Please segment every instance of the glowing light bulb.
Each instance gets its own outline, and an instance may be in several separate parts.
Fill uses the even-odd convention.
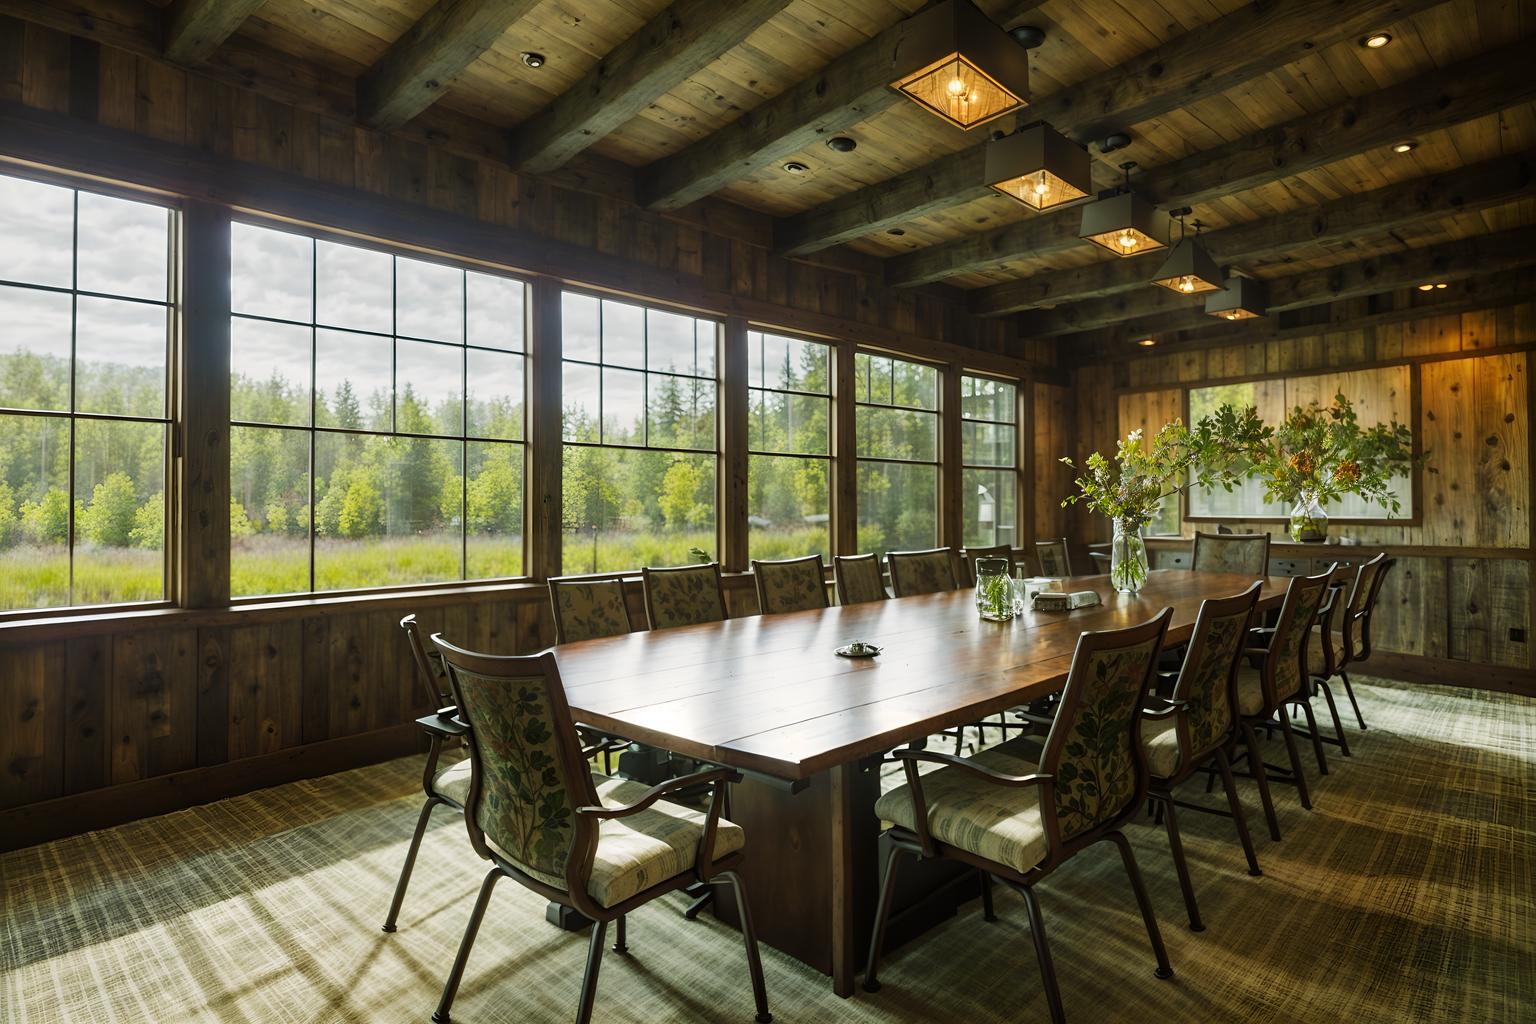
[[[1230,312],[1225,315],[1226,320],[1233,321],[1238,320],[1239,316],[1236,312]]]
[[[1128,230],[1120,235],[1117,240],[1121,247],[1127,250],[1135,249],[1137,242],[1135,235]]]
[[[1183,275],[1178,282],[1178,290],[1186,294],[1194,292],[1195,287],[1195,281],[1193,275]]]
[[[952,96],[961,97],[966,91],[965,83],[961,79],[955,78],[948,83],[947,90]]]
[[[1049,187],[1043,176],[1033,185],[1033,191],[1036,196],[1044,196],[1049,192]]]

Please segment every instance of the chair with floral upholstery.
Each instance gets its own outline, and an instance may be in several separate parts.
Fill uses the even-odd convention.
[[[1040,575],[1044,577],[1068,577],[1072,575],[1067,539],[1063,538],[1036,541],[1036,551],[1041,570]]]
[[[1194,571],[1220,572],[1258,576],[1268,575],[1270,536],[1266,534],[1217,534],[1196,532],[1194,536],[1191,566]]]
[[[839,604],[846,605],[888,599],[889,595],[884,585],[878,554],[873,553],[858,555],[834,556],[833,565],[835,587]]]
[[[956,590],[959,585],[955,575],[953,554],[947,547],[919,551],[888,552],[887,561],[890,569],[892,590],[897,598]]]
[[[606,577],[578,576],[551,578],[548,583],[557,644],[562,644],[623,634],[633,631],[621,573]]]
[[[1355,714],[1359,728],[1363,731],[1367,728],[1347,673],[1347,667],[1367,661],[1371,653],[1370,627],[1373,611],[1386,577],[1396,562],[1382,552],[1359,567],[1354,584],[1344,611],[1340,656],[1334,670],[1342,682]]]
[[[753,559],[751,565],[761,614],[775,614],[828,608],[824,566],[820,554],[801,558],[769,561]]]
[[[960,862],[982,872],[983,914],[992,919],[991,879],[998,879],[1024,896],[1051,1021],[1061,1024],[1064,1014],[1034,886],[1073,856],[1098,841],[1109,840],[1118,848],[1156,958],[1158,978],[1172,975],[1158,926],[1130,845],[1119,830],[1146,798],[1148,778],[1144,749],[1138,739],[1141,711],[1172,610],[1166,608],[1149,622],[1119,630],[1083,633],[1078,640],[1058,715],[1044,743],[1037,766],[1020,739],[999,745],[967,759],[923,750],[902,749],[893,755],[904,764],[906,783],[882,796],[874,807],[879,818],[892,824],[864,985],[869,992],[880,989],[877,972],[892,902],[897,868],[902,857],[941,858]],[[918,764],[927,760],[945,767],[920,776]]]
[[[418,818],[387,916],[382,928],[386,932],[394,932],[422,839],[433,810],[444,805],[462,814],[467,799],[470,782],[470,764],[464,759],[439,769],[439,759],[445,745],[464,735],[467,730],[460,718],[441,658],[436,649],[430,650],[422,640],[415,614],[405,616],[400,622],[431,712],[416,721],[430,741],[422,781],[426,799]]]
[[[1012,546],[1005,544],[989,547],[966,547],[963,552],[965,566],[969,574],[969,585],[974,585],[976,562],[983,558],[998,558],[1007,559],[1010,577],[1014,574],[1017,567]]]
[[[1248,766],[1258,786],[1271,836],[1276,842],[1282,837],[1268,784],[1268,770],[1278,771],[1280,780],[1296,784],[1303,808],[1311,809],[1310,797],[1300,760],[1295,734],[1283,709],[1307,690],[1306,652],[1313,622],[1322,603],[1333,570],[1333,566],[1319,575],[1291,578],[1275,627],[1249,629],[1250,645],[1243,650],[1259,664],[1240,664],[1235,689]],[[1290,762],[1289,771],[1264,764],[1255,729],[1279,728],[1284,739]],[[1313,734],[1317,732],[1309,701],[1299,700],[1307,715]]]
[[[759,1023],[771,1021],[753,925],[738,868],[746,841],[742,828],[721,817],[724,785],[738,777],[731,769],[716,768],[650,787],[589,772],[576,734],[553,652],[524,657],[483,655],[454,646],[439,634],[432,636],[446,661],[459,708],[468,723],[471,772],[465,819],[472,847],[491,866],[483,881],[433,1020],[446,1023],[475,938],[497,880],[508,877],[544,898],[579,912],[594,922],[576,1018],[582,1024],[591,1019],[607,926],[617,921],[615,953],[627,952],[625,915],[660,896],[695,883],[731,885],[735,892]],[[711,795],[707,813],[662,799],[683,789],[708,784]]]
[[[712,562],[706,564],[664,568],[642,567],[642,583],[649,626],[653,630],[722,621],[727,618],[718,563]]]
[[[1175,800],[1174,790],[1201,769],[1214,764],[1224,782],[1229,814],[1233,819],[1252,876],[1261,874],[1231,768],[1238,733],[1234,686],[1251,619],[1263,583],[1258,582],[1234,597],[1203,601],[1170,698],[1152,697],[1142,719],[1141,738],[1150,775],[1149,796],[1159,805],[1192,931],[1204,931],[1183,851],[1175,806],[1223,814],[1216,809]]]
[[[1339,747],[1344,757],[1352,756],[1329,681],[1338,674],[1343,654],[1335,642],[1337,636],[1335,624],[1344,612],[1348,597],[1349,582],[1335,579],[1330,581],[1327,593],[1318,611],[1312,632],[1318,642],[1319,654],[1315,670],[1311,671],[1308,682],[1308,697],[1315,697],[1320,691],[1325,699],[1334,729],[1333,736],[1308,734],[1315,744],[1328,743]],[[1323,768],[1325,761],[1319,758],[1319,768]]]

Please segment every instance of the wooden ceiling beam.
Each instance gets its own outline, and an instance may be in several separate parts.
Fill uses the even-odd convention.
[[[1371,295],[1364,310],[1356,303],[1331,302],[1303,308],[1271,318],[1230,323],[1216,320],[1179,331],[1158,333],[1156,347],[1147,351],[1133,345],[1143,337],[1118,327],[1062,339],[1060,352],[1067,366],[1083,366],[1142,352],[1160,355],[1175,352],[1342,333],[1409,321],[1531,302],[1536,290],[1536,271],[1527,266],[1448,283],[1448,288],[1426,293],[1403,289]]]
[[[512,134],[512,164],[531,173],[551,173],[591,145],[645,110],[647,106],[743,40],[786,7],[791,0],[678,0],[616,48],[552,104],[517,127]]]
[[[1426,283],[1452,282],[1536,263],[1536,248],[1530,244],[1530,228],[1517,228],[1448,243],[1384,254],[1348,264],[1266,280],[1269,316],[1323,302],[1358,297]],[[1071,334],[1112,325],[1140,338],[1222,322],[1204,313],[1203,297],[1181,296],[1163,289],[1150,287],[1143,292],[1065,307],[1080,311],[1071,324],[1064,324],[1053,315],[1059,311],[1037,311],[1020,318],[1020,332],[1025,338]]]
[[[197,64],[209,58],[266,0],[178,0],[167,12],[164,53],[167,58],[178,63]]]
[[[1536,151],[1496,158],[1482,163],[1349,196],[1328,203],[1238,225],[1201,236],[1201,242],[1218,265],[1283,258],[1297,248],[1313,245],[1334,246],[1367,234],[1380,234],[1449,215],[1485,210],[1528,197],[1536,183]],[[1127,259],[1110,258],[1085,266],[1040,274],[971,291],[968,304],[972,315],[994,316],[1100,298],[1146,287],[1168,253],[1161,251]]]
[[[653,209],[675,209],[712,194],[764,167],[867,120],[904,99],[888,85],[897,74],[902,54],[910,47],[911,18],[890,27],[723,128],[681,150],[646,167],[640,175],[640,200]],[[979,0],[978,7],[1006,27],[1012,27],[1046,0]]]
[[[359,121],[371,127],[387,130],[404,124],[435,102],[451,82],[492,45],[517,21],[538,5],[538,0],[439,0],[357,81],[357,106]]]
[[[1109,127],[1126,128],[1226,90],[1291,63],[1312,52],[1433,6],[1443,0],[1293,0],[1246,4],[1234,12],[1025,108],[1027,120],[1043,120],[1081,141],[1097,141]],[[984,142],[916,169],[837,198],[783,221],[780,248],[788,255],[802,255],[902,224],[918,217],[993,194],[984,179]]]
[[[1413,136],[1429,134],[1536,98],[1536,76],[1529,75],[1529,42],[1525,40],[1320,111],[1154,168],[1133,179],[1139,195],[1165,205],[1191,205],[1270,183]],[[1083,244],[1078,237],[1081,207],[1071,207],[891,259],[887,266],[887,283],[913,285],[1000,266],[1012,260],[1057,254]]]

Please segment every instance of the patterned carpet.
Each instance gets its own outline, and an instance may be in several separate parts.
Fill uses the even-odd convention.
[[[1315,812],[1302,811],[1291,788],[1277,787],[1284,842],[1269,842],[1254,798],[1251,820],[1265,877],[1249,878],[1227,820],[1189,812],[1180,819],[1208,931],[1187,930],[1163,831],[1142,823],[1128,830],[1149,883],[1177,978],[1154,980],[1152,958],[1114,850],[1106,844],[1078,857],[1039,889],[1068,1016],[1074,1021],[1437,1022],[1536,1020],[1536,703],[1516,697],[1375,682],[1357,688],[1371,728],[1314,788]],[[457,819],[443,811],[427,837],[397,934],[379,930],[419,801],[418,762],[409,759],[283,787],[0,856],[0,1019],[6,1022],[427,1021],[482,874]],[[763,953],[773,1011],[780,1022],[1034,1021],[1046,1016],[1021,900],[999,892],[1000,922],[985,925],[974,907],[890,957],[880,993],[839,1001],[825,979],[765,946]],[[631,916],[630,955],[604,958],[596,1020],[624,1022],[752,1020],[750,993],[738,937],[712,919],[684,922],[675,896]],[[453,1014],[462,1023],[562,1021],[573,1016],[586,942],[543,923],[543,902],[510,882],[496,891]],[[1268,760],[1285,758],[1277,740]]]

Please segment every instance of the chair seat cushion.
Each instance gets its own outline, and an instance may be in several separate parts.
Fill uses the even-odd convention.
[[[654,885],[692,870],[707,818],[706,812],[660,799],[645,810],[624,818],[602,820],[587,892],[602,907],[611,907]],[[647,785],[592,773],[600,804],[615,808],[636,802],[651,788]],[[745,834],[741,827],[722,818],[717,825],[713,851],[716,860],[744,848]],[[564,888],[565,879],[522,867],[525,872],[553,887]]]
[[[929,829],[936,840],[1009,867],[1020,873],[1028,872],[1045,858],[1048,848],[1039,801],[1039,787],[1007,788],[951,766],[923,774],[922,788],[927,807]],[[982,751],[969,760],[995,772],[1016,776],[1027,775],[1037,771],[1036,760],[1015,740]],[[917,831],[911,789],[904,784],[881,796],[875,807],[878,817],[910,831]]]
[[[433,792],[452,801],[461,808],[468,803],[471,775],[471,764],[467,757],[436,772],[432,781]]]
[[[1261,671],[1245,664],[1239,667],[1237,678],[1237,691],[1239,711],[1242,715],[1251,716],[1261,714],[1264,708],[1264,698]]]
[[[1150,774],[1160,778],[1170,778],[1177,772],[1181,758],[1174,715],[1164,718],[1142,717],[1141,738]]]

